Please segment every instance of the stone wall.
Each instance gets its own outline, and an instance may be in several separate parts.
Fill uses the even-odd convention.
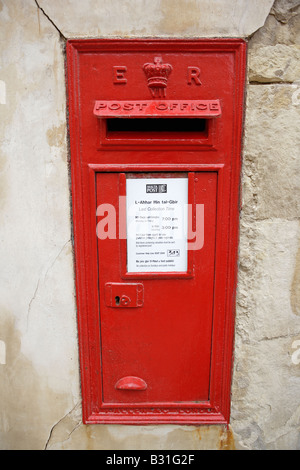
[[[299,361],[300,313],[299,217],[300,213],[300,137],[299,132],[300,116],[300,27],[300,1],[278,1],[274,4],[264,26],[249,39],[248,81],[242,180],[243,207],[241,213],[240,257],[237,310],[235,360],[232,405],[232,424],[236,440],[243,449],[299,449],[300,409],[299,395],[300,375]]]
[[[299,233],[300,144],[299,131],[300,95],[299,0],[204,0],[69,0],[0,0],[0,114],[0,238],[1,242],[0,305],[0,449],[299,449],[300,329],[300,256]],[[64,60],[66,39],[77,37],[117,37],[243,37],[249,40],[249,59],[243,159],[238,293],[232,397],[232,418],[228,430],[222,426],[82,426],[71,227]]]

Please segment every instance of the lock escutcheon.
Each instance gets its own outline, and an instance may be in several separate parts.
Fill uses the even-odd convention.
[[[115,283],[111,282],[105,284],[105,302],[106,306],[110,307],[119,308],[136,308],[143,307],[144,303],[144,288],[142,283]]]

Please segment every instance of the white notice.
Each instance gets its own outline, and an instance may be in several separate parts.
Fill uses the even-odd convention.
[[[141,178],[133,179],[127,178],[126,183],[127,241],[127,272],[187,272],[187,236],[188,178]]]

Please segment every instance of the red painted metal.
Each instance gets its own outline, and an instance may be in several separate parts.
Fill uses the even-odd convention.
[[[122,423],[127,424],[170,423],[194,424],[229,423],[238,233],[240,160],[244,91],[246,44],[238,39],[214,40],[73,40],[67,42],[68,92],[76,281],[81,375],[84,423]],[[126,239],[97,239],[96,232],[99,219],[96,214],[97,207],[103,203],[115,206],[117,221],[122,215],[119,196],[126,196],[126,179],[133,177],[188,177],[188,200],[191,205],[204,204],[204,243],[202,248],[188,253],[187,272],[128,273]],[[144,111],[165,103],[166,117],[180,118],[180,103],[190,104],[181,111],[191,109],[192,103],[218,103],[212,114],[201,115],[206,118],[205,131],[198,133],[190,132],[187,126],[180,130],[157,133],[139,132],[108,132],[106,117],[128,117],[125,103],[148,103],[144,106],[136,106],[138,117],[150,117]],[[103,109],[98,103],[105,103],[110,110],[100,118]],[[195,226],[194,214],[188,222],[190,228]]]

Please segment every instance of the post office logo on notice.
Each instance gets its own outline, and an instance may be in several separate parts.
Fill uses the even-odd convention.
[[[167,193],[167,184],[146,184],[146,193]]]

